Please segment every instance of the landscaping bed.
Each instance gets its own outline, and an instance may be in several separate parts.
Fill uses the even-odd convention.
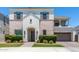
[[[14,42],[19,43],[23,43],[23,39],[22,35],[7,35],[9,34],[5,35],[5,42],[10,43],[16,43]]]
[[[41,35],[39,36],[39,40],[37,40],[37,42],[31,47],[65,47],[63,45],[56,43],[57,37],[56,35]]]
[[[40,43],[44,43],[47,42],[45,43],[49,42],[48,43],[52,41],[54,43],[56,43],[57,37],[56,35],[40,35],[39,38],[40,39],[36,42]]]
[[[43,43],[36,43],[31,47],[65,47],[63,45],[55,43],[52,44],[46,43],[47,44]]]
[[[0,43],[0,47],[19,47],[23,45],[22,43]]]

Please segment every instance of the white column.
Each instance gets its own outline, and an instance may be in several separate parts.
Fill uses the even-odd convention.
[[[79,41],[79,33],[78,35],[78,43]]]
[[[74,30],[71,37],[73,38],[71,38],[73,42],[75,41],[75,37],[76,33]]]
[[[61,27],[61,20],[59,18],[59,27]]]
[[[35,32],[35,35],[36,33],[35,38],[36,36],[35,41],[39,40],[39,29]]]
[[[38,33],[36,32],[38,32],[35,28],[35,41],[37,41],[37,39]]]
[[[27,29],[26,31],[25,30],[23,30],[23,39],[24,43],[28,42],[27,37]],[[25,31],[26,32],[24,33],[24,31]]]

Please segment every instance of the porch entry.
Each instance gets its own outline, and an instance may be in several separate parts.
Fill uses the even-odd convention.
[[[28,38],[28,42],[35,42],[35,29],[33,28],[28,28],[27,32]]]

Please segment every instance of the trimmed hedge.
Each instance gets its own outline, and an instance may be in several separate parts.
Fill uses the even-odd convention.
[[[18,42],[22,40],[23,40],[22,37],[22,35],[5,35],[5,41],[10,40],[11,42],[15,42],[18,41]]]
[[[47,35],[49,36],[45,35],[40,35],[39,37],[40,43],[43,43],[43,40],[47,40],[49,43],[49,41],[53,41],[53,43],[56,43],[57,37],[56,35],[49,35],[51,36]]]

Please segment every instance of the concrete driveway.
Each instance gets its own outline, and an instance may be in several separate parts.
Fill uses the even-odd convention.
[[[79,47],[79,43],[77,42],[56,42],[63,45],[66,47]]]
[[[79,43],[77,42],[56,42],[62,45],[66,48],[73,52],[79,52]]]
[[[79,52],[79,43],[77,42],[56,42],[58,43],[64,46],[65,47],[57,47],[45,48],[31,48],[34,43],[35,42],[26,42],[28,43],[23,43],[25,44],[21,47],[24,48],[25,46],[25,49],[29,47],[30,47],[32,51],[50,51],[55,52],[53,51],[58,52]],[[30,50],[29,48],[28,50]]]

